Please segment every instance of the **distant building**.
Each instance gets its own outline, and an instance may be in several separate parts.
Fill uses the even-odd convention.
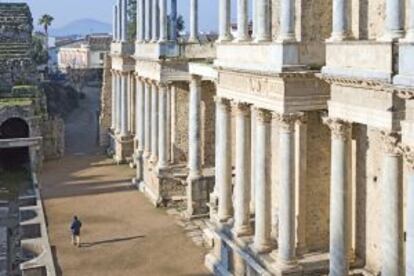
[[[75,41],[60,47],[56,46],[60,49],[57,50],[58,54],[57,60],[59,70],[65,72],[67,68],[84,69],[98,69],[103,68],[104,58],[105,54],[110,51],[110,45],[112,40],[112,36],[104,34],[92,34],[94,35],[89,35],[85,38],[81,40]]]

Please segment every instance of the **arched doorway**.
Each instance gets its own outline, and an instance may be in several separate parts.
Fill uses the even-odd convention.
[[[18,147],[14,148],[6,148],[0,149],[0,167],[7,170],[14,169],[18,169],[23,167],[27,167],[30,163],[29,150],[27,147]],[[28,124],[23,119],[17,118],[10,118],[0,125],[0,140],[3,139],[28,138],[30,136],[30,132]]]

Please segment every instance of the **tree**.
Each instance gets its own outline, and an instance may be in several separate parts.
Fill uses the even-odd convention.
[[[42,26],[43,26],[45,33],[48,37],[48,30],[52,23],[54,19],[51,15],[45,14],[39,19],[38,24]]]
[[[49,58],[47,49],[45,49],[44,44],[41,38],[37,36],[33,36],[32,47],[32,53],[33,59],[37,65],[40,65],[47,64]]]

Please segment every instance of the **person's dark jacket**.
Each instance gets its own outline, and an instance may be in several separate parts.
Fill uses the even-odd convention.
[[[73,235],[80,235],[80,231],[82,224],[80,220],[73,220],[73,221],[70,228],[72,232]]]

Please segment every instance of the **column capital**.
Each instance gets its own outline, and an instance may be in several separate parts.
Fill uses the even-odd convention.
[[[347,138],[350,133],[352,129],[352,125],[351,122],[336,118],[324,117],[323,119],[323,123],[329,127],[331,131],[333,137],[343,140],[347,139]]]
[[[237,114],[245,116],[250,116],[251,112],[251,104],[245,102],[237,101],[233,101],[232,100],[231,105],[236,114]]]
[[[257,107],[253,110],[255,110],[257,120],[260,122],[265,123],[271,123],[272,119],[272,115],[271,111],[267,110],[268,109],[258,108]]]
[[[403,148],[401,144],[401,134],[398,132],[380,130],[380,137],[382,148],[386,154],[393,155],[402,155],[403,153]]]
[[[414,172],[414,147],[410,146],[404,146],[403,149],[404,158],[405,158],[408,169],[412,172]]]
[[[229,99],[217,96],[216,97],[215,95],[214,100],[216,103],[217,104],[222,106],[226,108],[227,111],[231,111],[231,106],[230,102],[231,102]]]
[[[200,80],[202,80],[202,76],[194,74],[191,74],[190,76],[190,80],[202,81]]]
[[[282,114],[274,112],[273,115],[273,116],[279,125],[281,131],[287,132],[291,132],[295,129],[294,128],[296,122],[301,120],[302,117],[304,117],[304,113],[300,112],[298,113]]]

